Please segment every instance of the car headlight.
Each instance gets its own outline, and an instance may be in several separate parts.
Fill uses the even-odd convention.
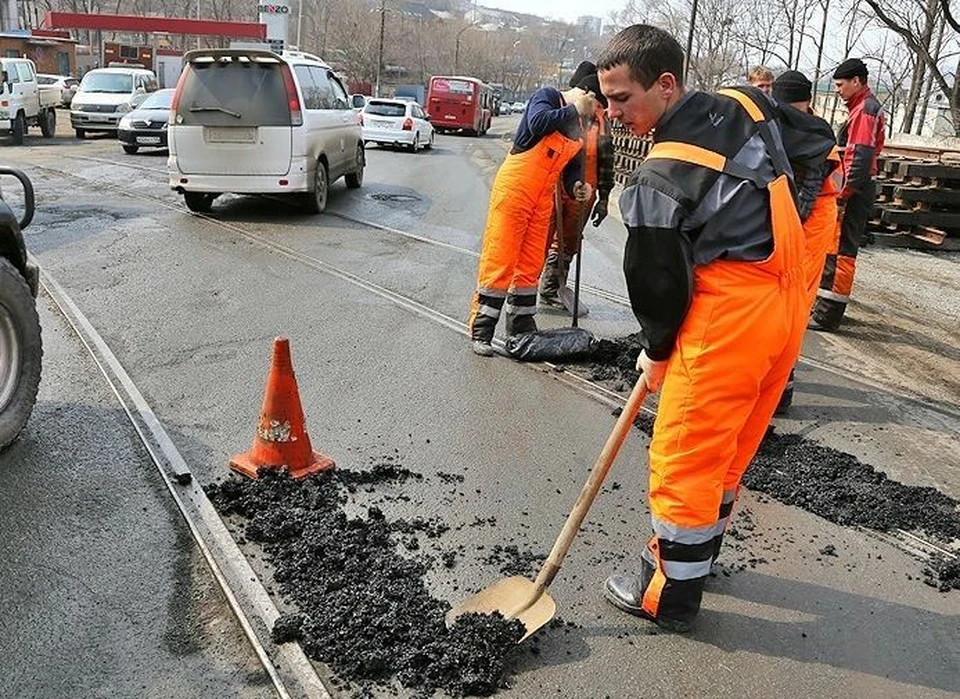
[[[132,129],[132,120],[130,116],[125,116],[121,118],[119,124],[119,128],[126,130]]]
[[[128,103],[123,103],[118,105],[117,106],[115,112],[119,113],[123,113],[131,111],[131,105]]]

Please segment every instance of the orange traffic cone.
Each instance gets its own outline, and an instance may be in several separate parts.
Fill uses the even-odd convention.
[[[268,376],[264,400],[252,448],[247,452],[234,456],[230,461],[230,468],[252,478],[257,478],[258,469],[286,467],[293,478],[300,478],[316,472],[332,468],[335,462],[329,457],[313,450],[306,430],[305,421],[291,359],[289,342],[287,338],[277,337],[274,342],[272,361]]]

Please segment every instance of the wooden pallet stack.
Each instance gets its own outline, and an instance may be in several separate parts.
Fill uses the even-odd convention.
[[[890,146],[886,148],[878,159],[877,200],[868,228],[876,244],[894,247],[904,247],[932,250],[960,250],[960,153],[935,149]]]
[[[652,145],[650,137],[636,137],[626,128],[618,122],[614,122],[611,131],[614,144],[615,156],[614,162],[615,176],[615,182],[621,186],[625,185],[630,176],[643,160]]]

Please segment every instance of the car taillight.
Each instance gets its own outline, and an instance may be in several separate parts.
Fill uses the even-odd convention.
[[[402,126],[402,130],[408,130],[406,131],[412,130],[413,126],[413,120],[408,116],[404,121]]]
[[[281,68],[283,77],[283,80],[287,95],[291,121],[291,126],[299,126],[303,124],[301,107],[296,85],[294,81],[292,72],[289,65],[283,64]]]
[[[188,72],[192,70],[192,67],[188,65],[181,72],[171,103],[170,114],[169,121],[174,122],[176,117],[179,102],[184,86]]]

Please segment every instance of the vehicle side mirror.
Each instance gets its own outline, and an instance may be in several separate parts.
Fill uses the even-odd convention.
[[[430,115],[425,113],[424,116],[424,120],[428,122],[432,119],[431,118]]]
[[[10,90],[9,77],[7,71],[3,70],[0,74],[0,83],[2,83],[3,89],[8,91]]]

